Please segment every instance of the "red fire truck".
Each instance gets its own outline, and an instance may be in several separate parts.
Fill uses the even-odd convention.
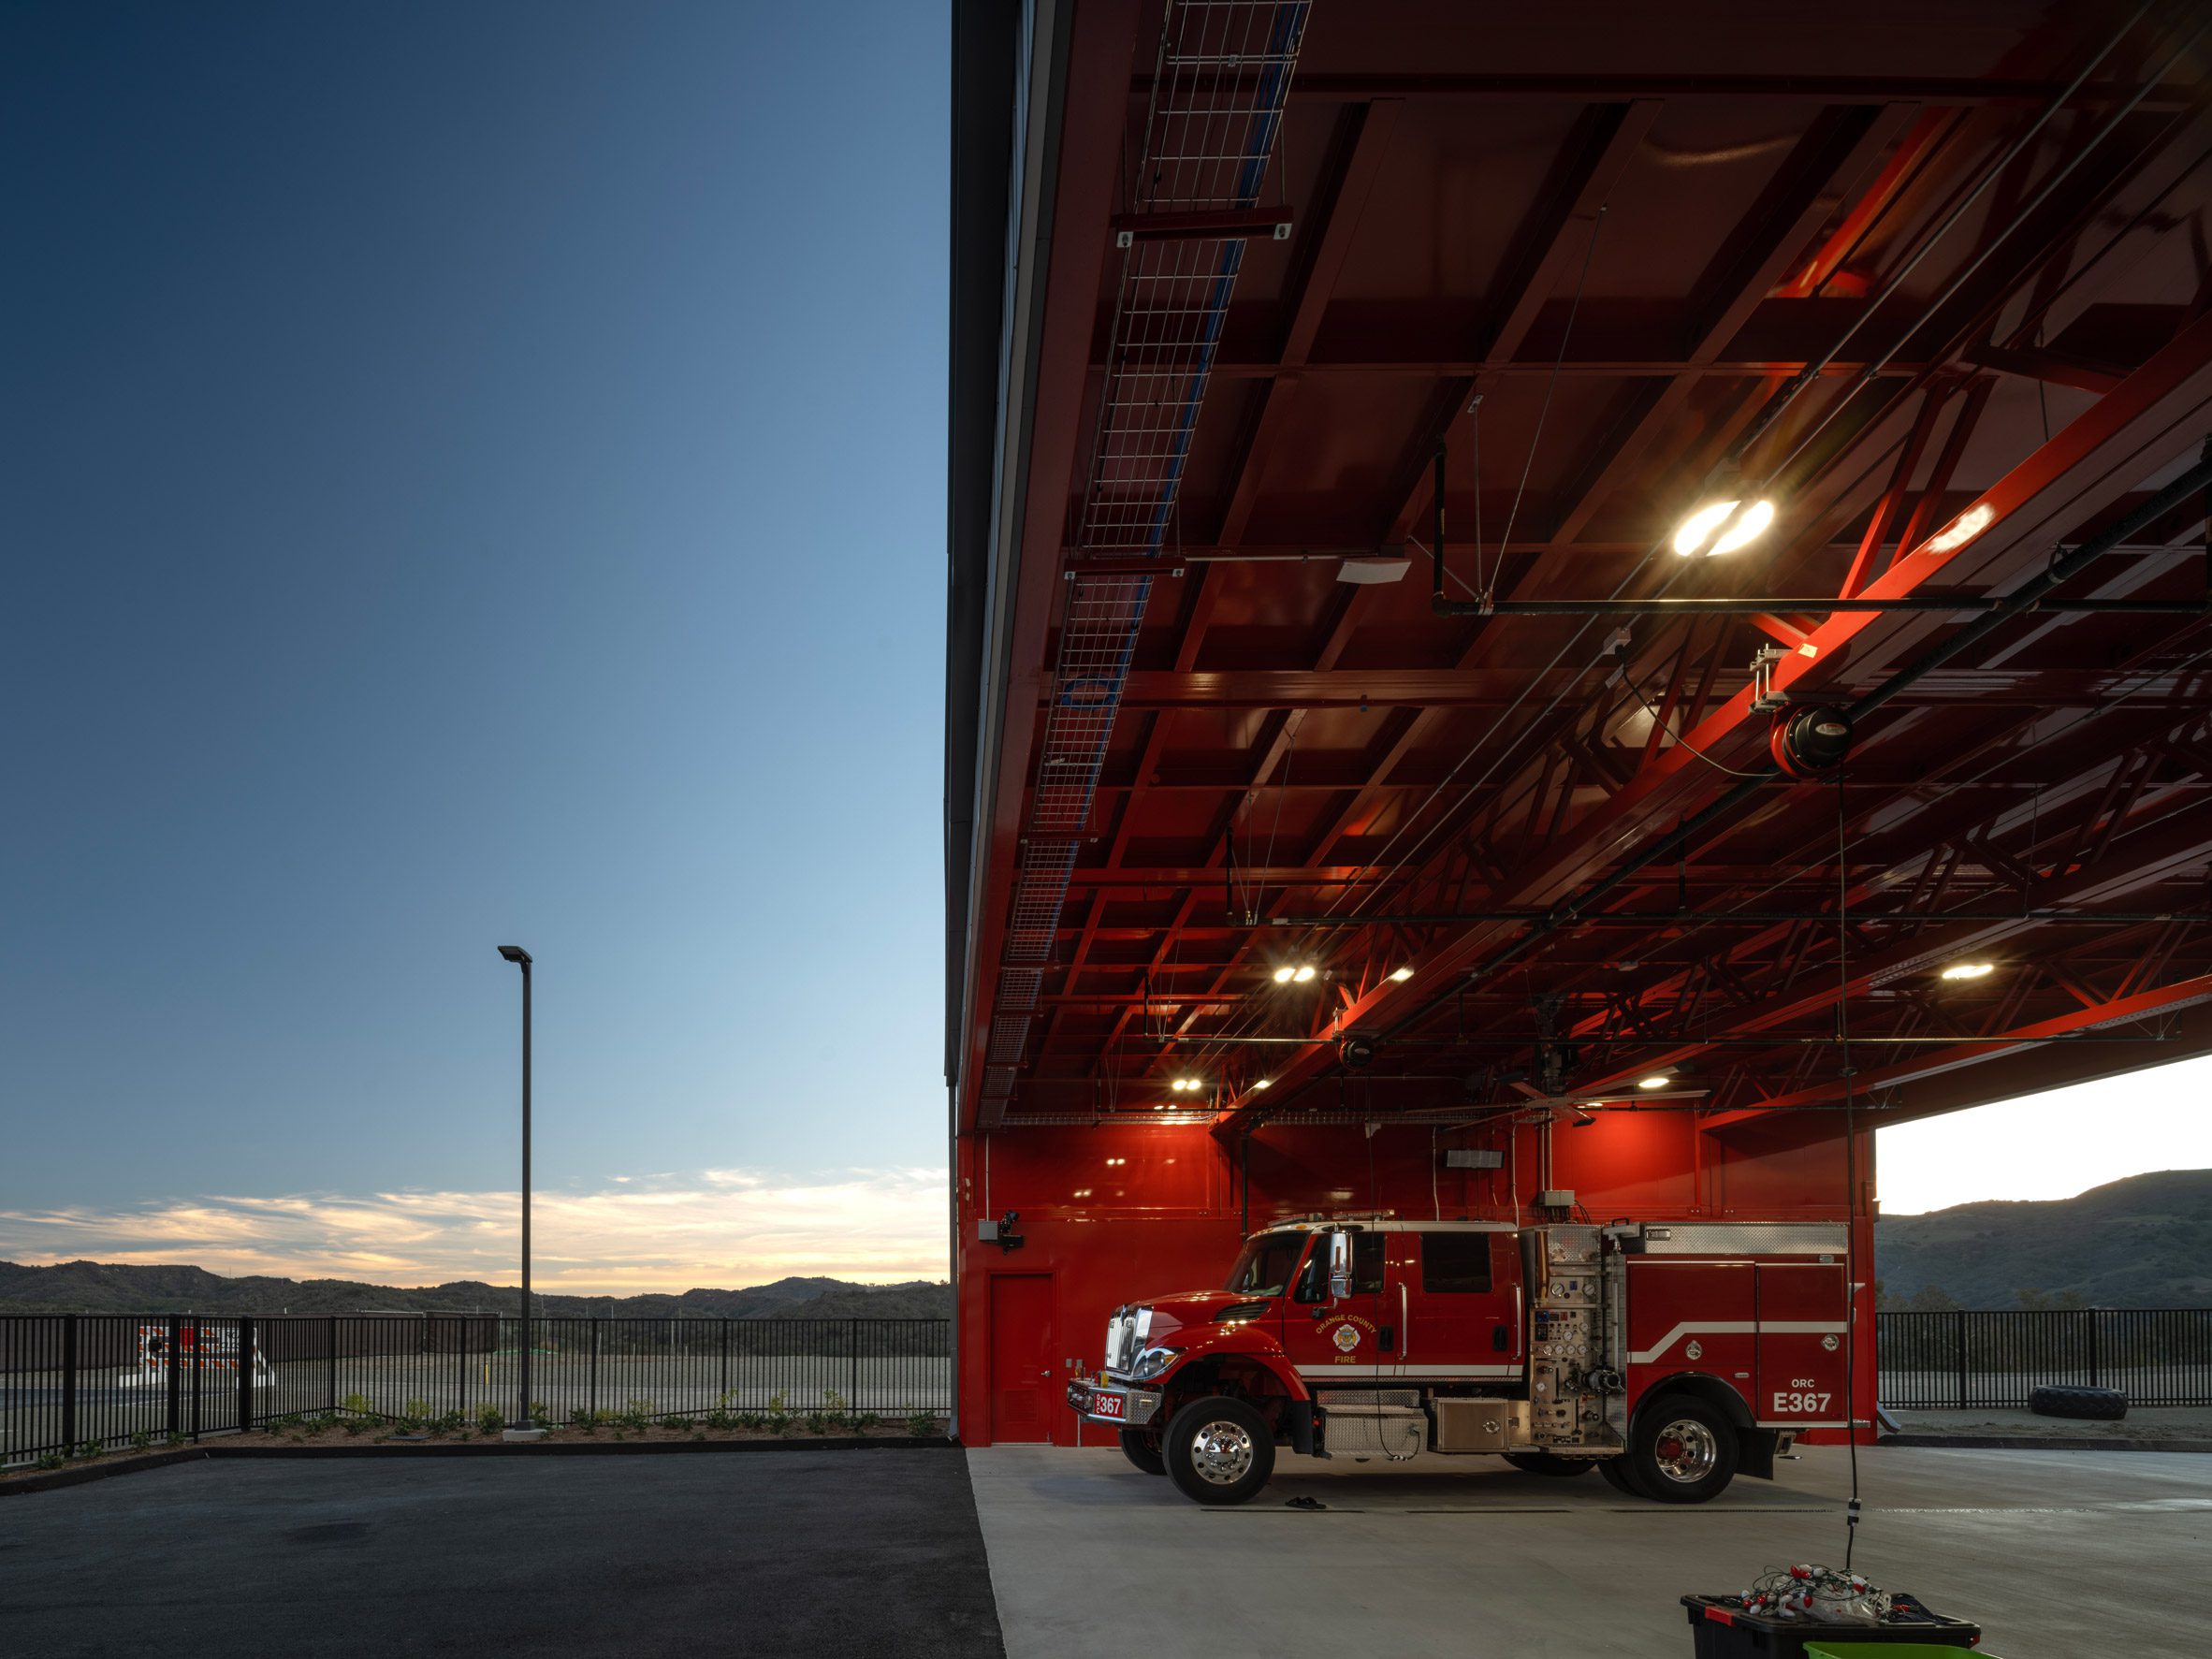
[[[1109,1322],[1102,1371],[1069,1384],[1068,1403],[1086,1421],[1115,1429],[1129,1461],[1202,1504],[1244,1503],[1271,1478],[1278,1446],[1308,1456],[1404,1459],[1420,1452],[1498,1455],[1529,1472],[1571,1477],[1594,1468],[1621,1492],[1664,1502],[1698,1503],[1717,1495],[1739,1472],[1771,1478],[1774,1459],[1806,1428],[1847,1428],[1850,1322],[1844,1230],[1841,1224],[1544,1224],[1314,1220],[1273,1228],[1248,1238],[1221,1290],[1181,1293],[1115,1309]]]

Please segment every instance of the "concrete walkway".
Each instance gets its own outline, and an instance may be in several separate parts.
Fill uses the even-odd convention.
[[[1679,1595],[1739,1589],[1767,1565],[1842,1561],[1845,1453],[1810,1448],[1773,1483],[1742,1479],[1712,1505],[1689,1509],[1628,1502],[1593,1476],[1559,1480],[1520,1474],[1496,1460],[1421,1458],[1404,1467],[1297,1460],[1250,1506],[1205,1510],[1109,1450],[997,1446],[967,1454],[1008,1652],[1014,1659],[1341,1659],[1350,1653],[1488,1659],[1582,1655],[1687,1659],[1692,1640]],[[1885,1588],[1913,1593],[1937,1611],[1982,1623],[1986,1651],[2007,1659],[2201,1655],[2212,1648],[2204,1564],[2212,1558],[2212,1458],[2183,1454],[1865,1448],[1859,1454],[1867,1512],[1854,1564]],[[1324,1514],[1285,1508],[1298,1495],[1327,1503]]]

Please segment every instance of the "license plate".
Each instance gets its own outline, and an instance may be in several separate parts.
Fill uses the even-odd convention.
[[[1121,1418],[1124,1414],[1124,1398],[1119,1394],[1104,1392],[1093,1392],[1091,1403],[1093,1415],[1103,1417]]]

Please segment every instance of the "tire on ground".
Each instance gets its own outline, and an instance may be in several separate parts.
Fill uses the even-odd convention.
[[[1167,1473],[1158,1434],[1138,1430],[1123,1429],[1118,1432],[1121,1450],[1131,1464],[1147,1475],[1161,1476]]]
[[[1650,1502],[1649,1496],[1634,1480],[1634,1472],[1625,1454],[1597,1461],[1599,1473],[1608,1484],[1622,1495]]]
[[[2092,1420],[2118,1420],[2125,1418],[2128,1403],[2124,1393],[2109,1389],[2068,1386],[2045,1386],[2033,1389],[2029,1407],[2036,1414],[2054,1418]]]
[[[1271,1477],[1274,1458],[1273,1431],[1262,1415],[1246,1402],[1227,1396],[1211,1396],[1193,1401],[1175,1413],[1162,1438],[1166,1471],[1177,1489],[1194,1501],[1210,1506],[1240,1505],[1257,1494]]]
[[[1505,1461],[1523,1472],[1550,1477],[1564,1477],[1579,1476],[1588,1473],[1595,1460],[1585,1458],[1569,1458],[1546,1450],[1505,1454]]]
[[[1740,1449],[1736,1430],[1719,1408],[1688,1394],[1674,1394],[1645,1403],[1632,1424],[1627,1456],[1633,1483],[1651,1498],[1666,1503],[1701,1503],[1718,1495],[1730,1482],[1739,1461]]]

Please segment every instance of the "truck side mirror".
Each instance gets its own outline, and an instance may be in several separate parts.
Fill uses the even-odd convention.
[[[1341,1231],[1329,1234],[1329,1281],[1331,1297],[1338,1300],[1348,1298],[1352,1292],[1351,1235]]]

